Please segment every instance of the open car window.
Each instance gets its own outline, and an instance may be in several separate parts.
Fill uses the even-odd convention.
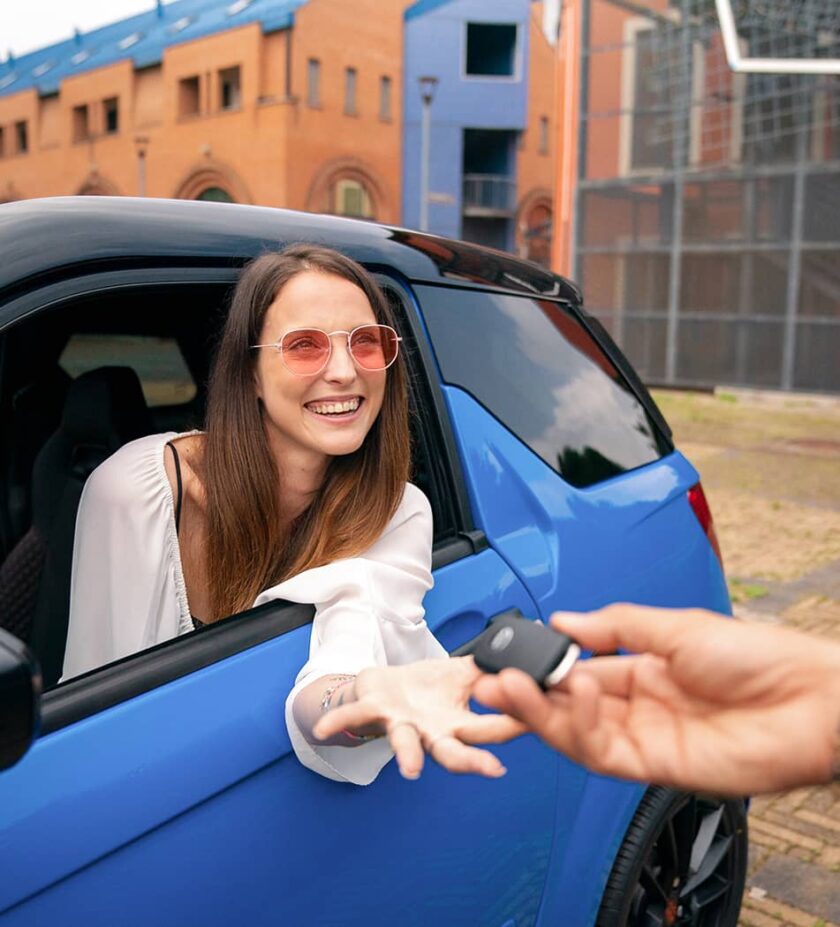
[[[4,452],[0,509],[3,531],[0,595],[14,600],[0,615],[4,625],[33,648],[45,667],[44,731],[49,731],[311,621],[312,607],[273,603],[221,621],[207,629],[182,636],[58,685],[66,636],[74,519],[84,482],[96,466],[128,438],[168,431],[185,431],[201,426],[212,351],[234,280],[207,284],[167,282],[163,271],[160,280],[97,292],[93,285],[86,295],[57,300],[2,332],[3,362],[0,407],[5,448],[16,447],[15,453]],[[429,497],[436,519],[436,566],[471,551],[462,537],[463,518],[451,500],[452,484],[430,384],[422,371],[423,359],[414,342],[415,334],[406,318],[405,297],[396,286],[388,292],[395,306],[411,370],[415,467],[413,479]],[[67,398],[78,378],[108,369],[129,370],[140,384],[142,407],[127,415],[128,395],[119,376],[108,404],[87,410],[91,419],[106,415],[135,420],[129,437],[111,420],[98,422],[111,441],[87,440],[68,448],[66,429]],[[36,525],[46,493],[38,487],[38,460],[56,443],[65,447],[60,466],[48,479],[57,492],[46,494],[50,526]]]

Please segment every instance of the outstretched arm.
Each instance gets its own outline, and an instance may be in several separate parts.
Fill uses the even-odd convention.
[[[626,649],[636,655],[598,657],[579,663],[559,689],[544,694],[527,676],[515,669],[478,679],[473,692],[477,699],[521,721],[548,744],[599,773],[689,789],[734,794],[756,793],[827,781],[832,775],[840,716],[840,644],[781,628],[732,621],[702,610],[684,611],[617,605],[586,615],[555,614],[551,624],[599,654]]]

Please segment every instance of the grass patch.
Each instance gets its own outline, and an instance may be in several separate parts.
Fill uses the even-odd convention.
[[[719,401],[732,404],[737,403],[738,399],[736,395],[731,393],[725,392],[716,392],[715,397]]]
[[[760,584],[752,583],[747,583],[734,578],[729,580],[729,591],[732,602],[738,604],[742,604],[765,597],[769,594],[768,588]]]

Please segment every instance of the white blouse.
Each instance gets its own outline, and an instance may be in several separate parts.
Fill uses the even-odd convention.
[[[63,670],[64,680],[193,630],[175,525],[173,493],[164,466],[164,444],[180,435],[169,433],[148,436],[127,444],[95,470],[84,487],[76,522],[70,601],[69,628]],[[331,779],[368,785],[392,755],[385,739],[355,747],[311,746],[295,724],[291,706],[298,691],[321,676],[356,673],[365,667],[445,657],[446,653],[425,624],[422,600],[431,583],[432,516],[427,498],[416,486],[407,483],[402,501],[380,538],[363,554],[306,571],[260,593],[254,606],[275,599],[314,604],[316,611],[310,639],[309,655],[286,702],[286,723],[294,751],[304,765]]]

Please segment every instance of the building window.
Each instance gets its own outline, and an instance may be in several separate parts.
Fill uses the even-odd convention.
[[[549,152],[549,121],[547,117],[544,116],[539,119],[539,134],[538,153],[546,156]]]
[[[672,169],[675,165],[674,157],[687,157],[689,165],[699,162],[703,107],[691,106],[687,150],[683,151],[684,143],[680,112],[676,99],[689,92],[691,100],[706,100],[704,69],[704,51],[700,42],[692,42],[690,61],[684,61],[682,43],[677,40],[678,29],[670,24],[652,26],[648,18],[635,17],[624,22],[624,44],[621,81],[621,106],[619,152],[620,172],[624,174]]]
[[[307,104],[311,107],[316,108],[321,106],[321,62],[317,59],[311,58],[308,61],[307,76]]]
[[[198,75],[179,80],[179,98],[178,102],[179,110],[179,117],[188,117],[200,114],[200,83]]]
[[[114,97],[103,100],[104,122],[104,130],[106,134],[113,134],[119,132],[119,115],[118,98]]]
[[[90,127],[89,108],[87,104],[74,106],[72,110],[72,132],[73,142],[81,142],[90,138]]]
[[[197,200],[204,201],[230,203],[234,202],[232,196],[222,188],[213,186],[205,189],[196,197]]]
[[[357,81],[357,69],[348,66],[345,71],[345,90],[344,113],[348,115],[357,115],[356,95]]]
[[[390,121],[392,117],[392,79],[388,76],[382,76],[380,79],[380,97],[379,118],[383,121]]]
[[[466,74],[471,76],[498,77],[513,77],[515,73],[517,32],[517,24],[468,23],[466,42]]]
[[[353,179],[344,179],[336,182],[334,190],[334,201],[333,212],[338,215],[359,218],[373,218],[371,198],[367,190],[361,182]]]
[[[15,130],[17,153],[20,154],[25,154],[28,150],[28,126],[26,121],[20,121],[15,124]]]
[[[219,71],[219,80],[220,96],[219,101],[221,110],[234,110],[239,109],[241,104],[240,81],[240,69],[238,66],[226,69]]]

